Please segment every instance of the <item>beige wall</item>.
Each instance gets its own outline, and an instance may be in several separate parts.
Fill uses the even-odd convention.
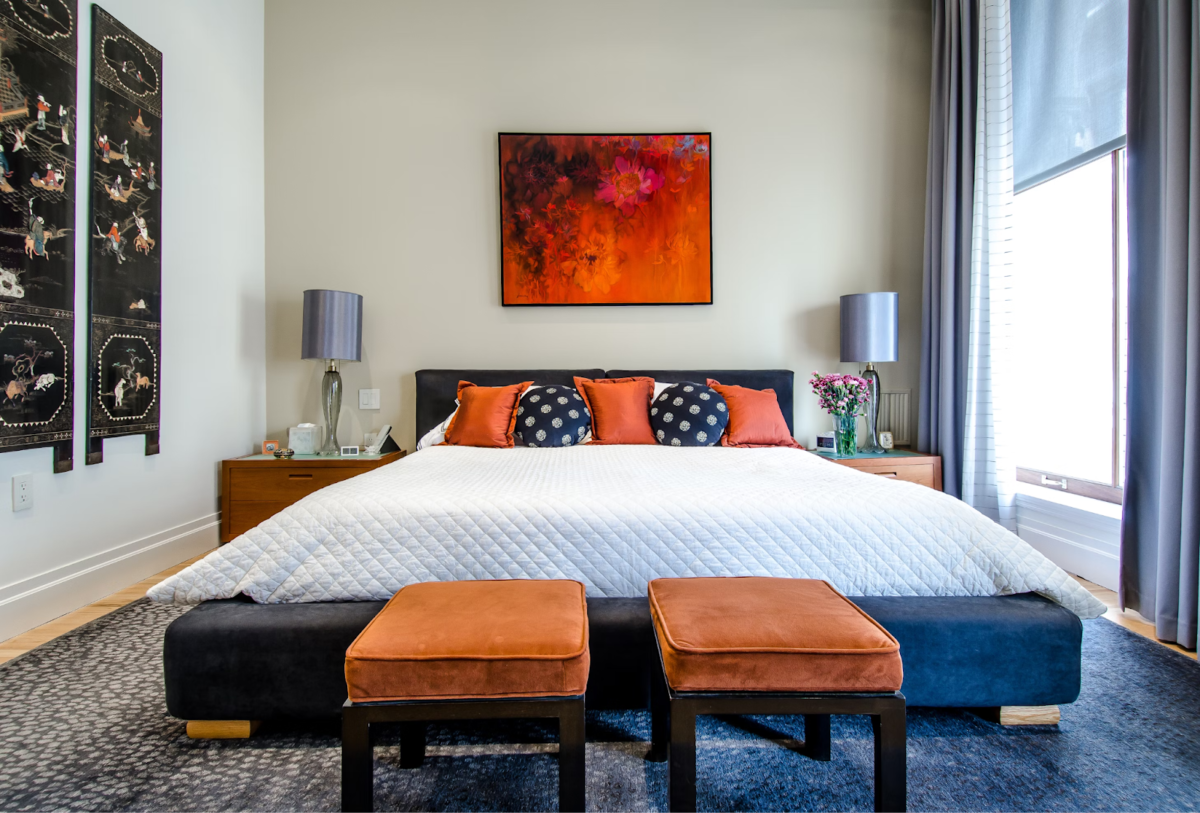
[[[930,60],[928,0],[827,0],[636,2],[354,0],[335,5],[313,0],[266,0],[266,210],[267,428],[273,438],[301,420],[318,421],[320,364],[299,359],[302,290],[315,286],[349,290],[365,295],[363,362],[346,365],[341,440],[360,443],[363,431],[391,422],[403,447],[414,447],[414,370],[425,367],[785,367],[797,371],[797,435],[806,443],[830,426],[803,382],[812,369],[854,371],[838,362],[838,296],[877,289],[901,292],[901,362],[881,366],[885,388],[917,386],[922,238]],[[496,132],[713,132],[714,306],[506,309],[500,303]],[[382,389],[382,411],[357,410],[359,387]]]

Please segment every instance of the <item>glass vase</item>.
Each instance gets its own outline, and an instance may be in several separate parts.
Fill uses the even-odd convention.
[[[858,451],[856,434],[857,428],[857,415],[833,415],[836,448],[835,456],[839,458],[846,458],[853,457]]]

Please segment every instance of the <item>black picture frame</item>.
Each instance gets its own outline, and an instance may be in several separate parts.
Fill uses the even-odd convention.
[[[586,307],[652,307],[713,305],[715,298],[715,270],[713,242],[712,187],[712,132],[698,130],[685,132],[609,132],[605,133],[587,132],[530,132],[500,131],[497,137],[498,174],[497,181],[498,197],[500,290],[502,307],[519,308]],[[509,137],[532,138],[550,138],[573,137],[629,139],[670,137],[674,138],[703,137],[708,145],[706,157],[708,208],[707,228],[708,248],[706,253],[708,265],[707,298],[690,301],[532,302],[509,301],[505,267],[506,233],[505,189],[506,165],[504,139]]]
[[[89,334],[88,465],[102,463],[104,438],[144,434],[146,455],[159,454],[161,399],[162,206],[161,199],[163,54],[99,6],[93,5],[90,148],[92,152],[92,174],[89,185]]]

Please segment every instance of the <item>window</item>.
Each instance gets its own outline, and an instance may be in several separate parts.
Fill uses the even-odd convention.
[[[1014,448],[1020,481],[1120,503],[1124,472],[1126,250],[1125,139],[1128,0],[1011,0],[1015,200],[1013,213],[1015,360],[1021,389],[1016,400]]]
[[[1022,395],[1016,401],[1018,480],[1119,503],[1124,475],[1125,239],[1124,149],[1118,150],[1016,194],[1014,211],[1015,311],[1015,350]]]

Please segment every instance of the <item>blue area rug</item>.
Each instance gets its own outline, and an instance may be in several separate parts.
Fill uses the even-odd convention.
[[[0,667],[0,810],[158,810],[337,810],[340,803],[340,753],[336,726],[270,726],[246,741],[192,741],[185,737],[183,722],[167,716],[162,694],[161,641],[166,625],[185,610],[139,602]],[[1058,728],[1003,728],[958,711],[913,709],[909,714],[909,810],[926,810],[1197,810],[1200,806],[1200,667],[1196,662],[1103,620],[1085,622],[1083,693],[1078,703],[1064,707]],[[871,728],[865,718],[834,717],[832,762],[812,762],[787,747],[803,736],[801,720],[766,718],[701,719],[698,734],[698,802],[700,810],[871,810],[872,798]],[[376,752],[376,810],[555,810],[558,802],[554,732],[533,722],[432,726],[426,763],[420,770],[400,770],[398,742],[385,733]],[[588,808],[595,810],[664,810],[666,805],[666,766],[644,761],[650,724],[646,712],[603,712],[588,714]]]

